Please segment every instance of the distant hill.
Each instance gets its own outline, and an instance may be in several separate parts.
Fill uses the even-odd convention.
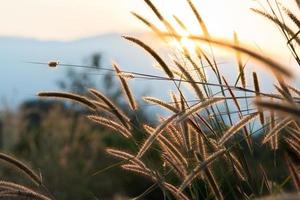
[[[28,61],[48,62],[50,60],[58,60],[62,63],[71,64],[84,64],[86,59],[94,53],[99,52],[103,53],[104,58],[103,65],[109,67],[112,60],[116,61],[121,65],[122,69],[127,70],[150,73],[154,72],[151,66],[154,61],[140,49],[126,41],[118,34],[106,34],[67,42],[59,41],[44,41],[27,38],[5,37],[0,37],[0,92],[0,96],[4,102],[8,102],[9,106],[15,106],[25,99],[31,98],[35,98],[35,94],[39,91],[46,90],[52,90],[57,89],[57,80],[64,78],[66,67],[59,67],[56,69],[51,69],[46,66],[26,63]],[[144,89],[138,87],[139,92]],[[135,85],[141,85],[138,80],[138,84],[132,83]]]
[[[70,41],[44,41],[28,38],[6,37],[0,37],[0,107],[6,103],[13,108],[25,99],[36,98],[35,94],[40,91],[58,89],[57,81],[64,78],[67,67],[60,66],[56,69],[52,69],[46,66],[26,63],[28,61],[47,62],[51,60],[57,60],[65,64],[86,64],[89,57],[96,52],[102,53],[104,57],[103,64],[104,67],[111,67],[111,61],[117,61],[123,70],[132,71],[150,74],[161,75],[163,74],[152,66],[154,62],[152,58],[140,48],[122,38],[120,34],[112,33]],[[167,82],[145,80],[135,79],[129,82],[137,95],[141,95],[145,90],[149,96],[150,94],[164,99],[168,99],[167,93],[172,83],[171,81]],[[219,68],[228,77],[237,77],[233,70],[237,68],[235,59],[233,54],[233,59],[219,57],[216,61],[220,63]],[[136,37],[141,38],[152,46],[159,50],[163,49],[161,43],[157,42],[146,35],[134,34]],[[264,82],[262,89],[269,90],[273,87],[269,77],[267,77],[267,72],[260,75]],[[252,69],[247,72],[248,82],[251,86],[252,78]],[[172,59],[169,55],[162,53],[165,59]],[[101,76],[92,75],[91,77],[99,80]],[[230,80],[232,85],[236,78]],[[210,78],[209,74],[210,83],[214,81]],[[251,69],[252,63],[247,69]],[[79,72],[82,69],[76,68]],[[90,72],[93,73],[102,73],[100,72]]]

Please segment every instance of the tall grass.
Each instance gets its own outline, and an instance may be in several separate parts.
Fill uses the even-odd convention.
[[[41,175],[39,175],[35,172],[23,162],[15,158],[4,153],[0,153],[0,160],[4,162],[9,164],[11,166],[27,175],[33,183],[35,183],[38,187],[39,188],[32,189],[16,183],[9,181],[5,181],[1,180],[0,183],[1,192],[0,193],[0,197],[9,199],[14,198],[25,198],[34,199],[45,200],[49,200],[52,198],[42,194],[49,191],[47,189],[43,184]],[[43,192],[41,192],[37,190],[46,190]]]
[[[124,91],[124,97],[128,102],[128,106],[133,112],[139,108],[127,82],[137,77],[171,81],[175,86],[176,90],[171,92],[170,102],[162,101],[154,97],[143,97],[146,103],[154,104],[162,109],[166,109],[173,114],[166,119],[161,118],[155,128],[143,123],[139,126],[135,126],[125,112],[123,111],[102,93],[95,89],[89,89],[91,97],[84,97],[74,94],[59,92],[43,92],[38,95],[44,98],[51,97],[65,98],[78,102],[90,109],[92,113],[87,117],[93,121],[123,135],[125,139],[134,142],[136,151],[130,153],[125,150],[107,149],[109,154],[122,160],[121,166],[123,170],[131,171],[149,178],[166,194],[167,199],[249,199],[284,191],[286,181],[292,180],[294,186],[293,190],[300,192],[299,171],[293,155],[299,160],[300,152],[300,122],[299,91],[296,87],[287,85],[285,80],[291,80],[293,74],[289,66],[284,66],[277,61],[257,52],[242,44],[235,33],[233,40],[227,40],[215,38],[210,33],[198,9],[192,0],[186,0],[204,35],[196,35],[182,36],[172,23],[166,19],[157,7],[149,0],[144,0],[167,31],[161,31],[150,21],[137,13],[132,13],[166,43],[172,39],[180,42],[183,37],[193,42],[195,49],[194,53],[183,44],[182,59],[175,59],[168,64],[153,48],[137,38],[125,36],[125,39],[140,47],[151,55],[165,73],[165,77],[122,71],[117,65],[113,65]],[[277,25],[283,33],[291,53],[300,66],[300,62],[297,53],[299,43],[298,33],[282,20],[281,16],[285,15],[300,28],[297,16],[285,7],[278,4],[273,5],[267,0],[271,13],[255,9],[252,10]],[[275,138],[277,148],[266,147],[266,151],[287,151],[284,161],[287,166],[285,174],[289,174],[286,180],[273,180],[263,168],[264,162],[259,160],[255,166],[249,166],[249,157],[255,158],[254,154],[259,146],[274,142]],[[242,63],[243,54],[260,63],[256,68],[264,66],[271,71],[279,86],[276,86],[277,92],[262,92],[257,73],[253,71],[253,79],[254,87],[247,82],[246,71],[252,70]],[[228,82],[220,70],[214,51],[216,47],[222,48],[236,56],[238,66],[231,69],[237,69],[237,77],[232,81]],[[189,84],[197,99],[192,101],[182,88],[182,84]],[[16,195],[12,191],[16,186],[0,182],[0,187],[7,187],[8,191],[3,195]],[[264,135],[260,144],[253,144],[253,135],[259,133]],[[28,189],[23,189],[20,194],[29,193],[41,199],[47,198],[36,194]],[[24,171],[36,181],[37,177],[22,165],[18,165]],[[257,170],[265,176],[254,178],[252,170]],[[269,182],[276,182],[276,189],[263,190],[270,187]],[[183,21],[175,17],[181,28],[187,27]],[[140,136],[132,133],[134,129],[139,129]],[[130,74],[130,80],[126,80],[123,74]],[[208,70],[212,71],[212,77],[208,79]],[[209,50],[202,47],[203,43],[209,46]],[[134,199],[143,199],[143,194]],[[255,109],[250,109],[251,105],[256,105]],[[259,115],[260,126],[256,119]],[[295,5],[299,5],[299,1],[295,1]],[[101,112],[96,108],[102,108]],[[203,69],[207,65],[208,69]]]

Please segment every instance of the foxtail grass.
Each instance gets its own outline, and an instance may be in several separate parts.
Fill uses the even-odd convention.
[[[141,158],[151,146],[152,144],[161,133],[169,124],[173,122],[178,115],[179,114],[175,114],[173,115],[167,119],[157,127],[153,133],[149,136],[140,149],[136,157],[139,158]]]
[[[130,106],[132,110],[136,110],[137,108],[137,104],[132,93],[130,88],[129,87],[127,82],[124,77],[122,77],[120,73],[121,73],[121,71],[117,65],[118,64],[113,64],[114,67],[116,72],[117,73],[121,83],[122,87],[127,98]]]
[[[295,187],[297,192],[299,192],[300,190],[300,176],[297,168],[291,159],[286,153],[285,155],[285,161],[289,171],[294,187]]]
[[[224,143],[234,136],[239,130],[253,120],[257,117],[258,113],[254,113],[244,117],[238,122],[224,133],[222,137],[219,139],[218,144],[220,146],[224,145]]]
[[[163,190],[166,196],[172,195],[176,199],[216,199],[221,200],[233,197],[237,199],[244,198],[253,198],[265,191],[273,192],[268,175],[259,161],[255,161],[254,171],[259,168],[263,179],[253,177],[254,172],[249,169],[249,156],[254,159],[255,149],[259,145],[253,140],[252,136],[257,133],[265,133],[262,144],[271,143],[274,155],[281,147],[280,142],[286,143],[287,148],[296,155],[300,156],[300,121],[300,90],[286,83],[293,77],[293,73],[289,68],[243,44],[234,33],[234,41],[215,38],[210,33],[194,1],[187,0],[187,5],[197,20],[197,24],[202,31],[203,35],[180,35],[177,28],[190,34],[189,28],[183,19],[173,15],[176,25],[169,21],[155,4],[150,0],[143,0],[152,11],[164,27],[161,31],[157,25],[135,12],[131,12],[137,19],[143,23],[166,43],[171,39],[181,44],[183,38],[194,43],[195,49],[189,49],[182,43],[180,50],[172,54],[172,63],[167,62],[161,54],[143,41],[134,37],[124,36],[125,39],[140,47],[151,56],[168,77],[142,73],[123,71],[115,64],[113,66],[122,88],[125,97],[131,110],[136,110],[138,106],[127,81],[131,79],[170,81],[175,86],[176,92],[171,90],[170,97],[171,101],[164,101],[155,97],[146,96],[142,99],[148,103],[171,112],[171,116],[158,118],[158,123],[152,127],[143,122],[135,124],[120,108],[101,92],[95,89],[88,89],[93,99],[69,93],[45,92],[38,94],[43,97],[53,97],[69,99],[83,104],[94,111],[104,111],[106,117],[98,116],[99,113],[86,116],[91,120],[121,134],[127,140],[134,141],[138,148],[127,153],[127,149],[121,150],[108,148],[107,153],[122,160],[120,165],[123,169],[147,177]],[[230,85],[229,79],[222,72],[214,54],[214,47],[220,47],[229,52],[234,52],[238,67],[234,85]],[[246,68],[247,63],[242,60],[243,56],[247,56],[271,70],[278,84],[274,84],[276,91],[271,93],[261,91],[259,76],[253,69]],[[300,64],[294,44],[300,45],[299,35],[274,12],[270,14],[253,9],[255,13],[263,16],[279,26],[285,37],[293,55]],[[295,188],[299,190],[300,185],[296,167],[292,159],[286,157],[287,170],[292,178]],[[300,22],[295,13],[275,2],[281,15],[285,13],[288,20],[299,26]],[[181,84],[188,84],[198,99],[190,100]],[[252,73],[254,89],[248,84],[248,71]],[[205,194],[199,189],[203,184],[208,188]],[[209,45],[210,51],[208,54],[201,44]],[[244,150],[243,141],[246,141],[250,151]],[[135,134],[136,129],[145,134],[139,135]],[[257,190],[258,186],[257,180],[261,181],[261,188]],[[261,123],[253,122],[258,116]],[[287,129],[286,135],[278,133]],[[212,72],[211,78],[206,68]],[[237,135],[243,131],[244,137]],[[300,8],[299,0],[295,1]],[[5,191],[4,195],[11,195]],[[105,69],[111,71],[114,69]]]
[[[257,97],[257,99],[260,99],[260,88],[258,79],[257,74],[256,72],[253,72],[253,80],[255,91],[255,93]],[[264,117],[264,113],[262,109],[259,109],[259,116],[261,124],[263,125],[265,124],[264,120],[265,122]]]
[[[181,185],[180,184],[179,190],[182,191],[191,183],[191,181],[197,177],[201,171],[208,167],[211,163],[223,154],[225,153],[226,149],[222,149],[214,153],[208,157],[199,165],[194,168],[186,178]]]
[[[91,101],[85,97],[75,94],[71,93],[59,92],[42,92],[38,93],[39,98],[40,97],[51,98],[60,98],[72,100],[76,102],[78,102],[86,106],[92,110],[96,110],[96,105],[91,102],[93,101]]]
[[[141,41],[137,39],[132,37],[128,37],[124,36],[125,39],[130,41],[138,45],[148,52],[160,65],[165,72],[168,76],[169,78],[173,79],[174,77],[173,73],[172,72],[168,66],[163,60],[152,48]]]
[[[268,58],[263,55],[256,52],[240,45],[238,46],[229,42],[225,40],[204,37],[200,36],[190,35],[188,38],[195,41],[200,41],[204,42],[218,46],[228,49],[235,50],[252,57],[253,58],[258,61],[265,65],[272,71],[277,75],[281,75],[285,77],[289,78],[293,77],[292,72],[286,68],[288,67],[283,66],[276,61],[273,60]],[[183,36],[171,34],[166,33],[168,34],[162,34],[167,37],[173,37],[180,38]]]
[[[179,123],[185,120],[191,115],[196,112],[199,112],[207,107],[220,102],[221,101],[225,100],[224,99],[220,97],[221,98],[216,97],[211,99],[210,99],[193,106],[188,109],[180,116],[179,117],[176,121],[178,123]]]
[[[300,117],[300,109],[296,107],[295,106],[295,105],[288,103],[284,103],[272,102],[264,100],[256,100],[255,103],[258,107],[265,108],[265,109],[277,111],[277,112],[285,114],[294,118],[299,119]]]
[[[12,182],[4,181],[0,181],[0,188],[6,190],[6,193],[2,194],[2,197],[0,193],[0,198],[5,197],[5,198],[9,196],[12,197],[25,198],[41,200],[50,200],[52,199],[48,197],[33,190],[29,188],[22,185],[17,184]]]
[[[285,118],[287,119],[284,119],[275,125],[267,134],[264,138],[262,142],[263,144],[268,142],[270,140],[275,136],[278,137],[278,135],[277,135],[280,131],[281,130],[290,124],[293,121],[289,118]]]
[[[89,92],[93,95],[98,99],[104,103],[110,108],[112,113],[121,121],[123,125],[127,127],[129,129],[131,129],[130,122],[129,124],[130,120],[115,104],[104,95],[98,91],[94,89],[89,89]]]
[[[3,153],[0,153],[0,160],[4,161],[4,162],[8,163],[24,173],[35,183],[38,185],[41,185],[42,183],[42,181],[41,176],[37,175],[34,171],[25,164],[22,162],[13,157]]]
[[[115,131],[117,131],[122,134],[125,138],[129,138],[133,136],[132,135],[130,131],[127,128],[120,124],[112,120],[102,117],[91,115],[89,115],[88,118],[93,121],[97,123],[105,126],[114,130]]]

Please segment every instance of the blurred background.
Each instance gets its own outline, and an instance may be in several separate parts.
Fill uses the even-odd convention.
[[[121,35],[131,35],[141,39],[163,54],[168,60],[168,51],[173,51],[175,47],[167,47],[149,33],[147,28],[130,14],[132,10],[152,20],[156,20],[151,12],[141,0],[91,0],[87,1],[77,0],[29,0],[25,1],[11,0],[0,0],[0,145],[1,151],[14,155],[38,169],[50,191],[59,199],[123,199],[127,196],[137,196],[152,184],[147,180],[111,166],[119,162],[107,156],[104,150],[106,146],[131,147],[117,135],[88,121],[84,116],[86,110],[72,104],[55,101],[42,101],[36,97],[36,93],[42,91],[60,90],[86,94],[86,88],[95,87],[102,91],[126,110],[117,81],[112,73],[100,68],[111,68],[111,62],[116,61],[123,70],[159,75],[163,74],[153,68],[153,60],[140,49],[122,39]],[[240,40],[256,49],[269,55],[279,57],[282,63],[292,63],[285,44],[276,28],[250,11],[250,8],[259,6],[258,2],[250,0],[228,0],[224,1],[214,0],[194,1],[204,18],[212,35],[224,38],[232,38],[234,30],[238,33]],[[194,19],[185,0],[154,0],[153,2],[171,19],[173,11],[185,20],[194,34],[199,34],[198,26],[194,26]],[[132,80],[130,83],[138,99],[145,94],[163,98],[170,85],[158,81]],[[141,102],[140,109],[132,115],[133,120],[138,117],[139,122],[154,122],[157,112]],[[47,65],[33,64],[31,62],[46,62],[54,60],[64,64],[94,66],[94,70],[73,66],[69,67],[61,66],[51,70]],[[9,180],[25,181],[20,176],[5,166],[0,165],[2,177]],[[232,65],[236,61],[226,55],[218,55],[223,70],[230,74]],[[162,196],[161,192],[155,191],[145,198],[157,199]]]

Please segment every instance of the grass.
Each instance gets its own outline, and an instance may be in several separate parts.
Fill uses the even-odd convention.
[[[167,199],[251,199],[284,192],[287,188],[285,181],[272,179],[265,168],[263,159],[256,161],[254,166],[249,163],[250,158],[255,158],[255,152],[259,151],[259,146],[266,146],[263,150],[273,152],[285,152],[278,162],[286,163],[287,180],[291,180],[293,192],[299,192],[300,184],[298,164],[300,155],[300,123],[299,90],[293,86],[287,85],[287,80],[291,80],[293,74],[288,66],[283,66],[278,62],[252,50],[248,47],[241,44],[236,33],[232,41],[214,38],[210,33],[198,10],[191,0],[186,0],[204,35],[193,35],[183,36],[194,43],[195,51],[192,51],[182,44],[181,59],[174,59],[171,63],[167,63],[155,50],[137,38],[129,37],[123,37],[145,50],[160,66],[166,77],[122,71],[118,65],[112,64],[123,89],[124,98],[128,103],[128,107],[134,112],[139,106],[127,82],[138,77],[169,81],[173,83],[176,89],[172,94],[168,103],[153,97],[144,97],[145,102],[155,105],[172,113],[168,118],[159,118],[159,122],[154,128],[147,124],[134,125],[129,116],[97,89],[88,89],[91,95],[84,97],[76,94],[61,92],[42,92],[37,95],[44,98],[52,97],[70,99],[91,109],[88,119],[118,132],[134,144],[135,151],[129,152],[115,148],[108,148],[107,153],[122,160],[121,168],[149,178],[155,183],[143,194],[133,199],[141,199],[154,188],[158,187],[163,191]],[[299,43],[298,32],[285,23],[283,16],[291,21],[300,29],[297,16],[289,10],[276,2],[272,4],[267,0],[270,12],[253,9],[253,11],[266,18],[271,22],[276,24],[283,33],[291,53],[300,66],[297,50]],[[242,59],[242,55],[246,55],[257,61],[271,71],[277,82],[275,88],[277,92],[264,93],[260,91],[260,85],[257,72],[252,71],[254,88],[246,82],[245,63]],[[154,31],[165,43],[172,39],[181,42],[182,36],[150,0],[145,0],[145,2],[165,27],[167,32],[161,31],[152,23],[137,13],[132,14]],[[216,46],[234,54],[237,60],[237,76],[232,84],[226,80],[225,75],[220,72],[214,52]],[[15,195],[22,196],[26,195],[40,199],[51,199],[22,186],[15,185],[11,183],[1,182],[0,187],[5,189],[0,196]],[[21,163],[14,160],[12,163],[22,170],[35,181],[39,181],[38,176]],[[198,99],[195,103],[191,101],[182,88],[184,84],[191,85],[190,89]],[[264,135],[259,145],[253,141],[253,135],[259,133]],[[183,21],[176,18],[181,28],[187,29]],[[64,64],[50,62],[48,66],[53,67]],[[209,47],[208,53],[202,46],[203,42]],[[209,70],[213,73],[213,78],[207,79]],[[252,104],[256,106],[253,111],[249,109]],[[133,133],[138,128],[140,135]],[[256,172],[264,176],[255,177]],[[299,1],[295,1],[296,5],[300,5]],[[204,65],[209,67],[204,71]],[[253,129],[259,125],[259,130]],[[271,187],[270,182],[276,186]],[[246,104],[246,108],[241,107]]]

